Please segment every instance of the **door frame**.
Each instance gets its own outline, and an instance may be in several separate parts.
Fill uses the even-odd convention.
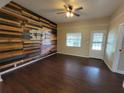
[[[103,29],[99,29],[101,30],[95,30],[90,32],[90,38],[89,51],[89,57],[91,57],[90,53],[91,54],[92,43],[93,33],[97,32],[96,33],[98,32],[99,33],[104,33],[104,37],[103,46],[104,44],[103,56],[102,60],[104,60],[105,53],[106,45],[107,34],[107,30]]]
[[[120,57],[120,53],[121,54],[119,50],[122,48],[123,36],[124,30],[120,29],[123,28],[124,28],[124,23],[123,23],[119,25],[119,33],[117,39],[117,43],[115,44],[117,44],[115,53],[114,58],[113,64],[112,68],[114,72],[118,72],[119,73],[118,69]]]

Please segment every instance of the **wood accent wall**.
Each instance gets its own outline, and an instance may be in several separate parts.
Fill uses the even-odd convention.
[[[9,4],[4,7],[0,9],[0,71],[2,71],[15,66],[13,65],[17,65],[17,66],[30,61],[37,59],[55,52],[57,51],[56,49],[57,41],[56,36],[57,38],[57,25],[54,23],[45,18],[42,17],[23,7],[19,5],[14,2],[10,2]],[[42,38],[38,39],[32,39],[31,32],[33,30],[35,35],[36,34],[37,36],[38,38],[37,32],[42,33],[38,35]],[[35,34],[35,30],[36,32]]]

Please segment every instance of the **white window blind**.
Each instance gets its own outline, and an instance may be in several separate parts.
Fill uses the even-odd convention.
[[[66,46],[73,47],[81,47],[81,33],[67,33],[66,36]]]

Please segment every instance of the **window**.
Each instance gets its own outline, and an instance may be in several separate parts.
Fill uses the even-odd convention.
[[[102,50],[103,39],[103,35],[105,34],[101,33],[93,33],[92,48],[92,50]]]
[[[66,46],[73,47],[81,47],[81,33],[67,33],[66,36]]]

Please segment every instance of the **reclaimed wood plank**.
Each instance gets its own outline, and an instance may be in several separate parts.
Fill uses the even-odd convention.
[[[3,30],[8,30],[9,32],[9,30],[17,32],[23,32],[23,28],[11,27],[13,26],[1,25],[0,23],[0,29]]]

